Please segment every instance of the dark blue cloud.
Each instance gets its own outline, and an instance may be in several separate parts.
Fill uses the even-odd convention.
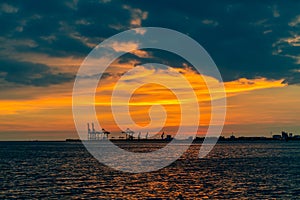
[[[293,58],[287,56],[288,53],[294,56],[299,56],[297,48],[287,43],[283,43],[283,52],[276,53],[277,47],[276,42],[283,38],[293,37],[293,34],[299,32],[299,27],[293,27],[289,26],[289,22],[299,14],[300,4],[289,2],[257,2],[253,1],[246,3],[235,1],[230,2],[206,3],[190,4],[185,1],[164,1],[164,4],[159,4],[164,9],[157,9],[155,4],[145,6],[145,4],[135,2],[145,9],[150,8],[149,13],[149,17],[143,25],[148,26],[158,23],[161,26],[171,28],[182,32],[187,33],[205,47],[217,64],[225,80],[227,81],[243,77],[252,78],[262,76],[272,79],[284,78],[290,83],[300,82],[296,77],[292,69],[296,69],[300,67]]]
[[[5,81],[19,85],[46,86],[54,84],[58,84],[70,81],[74,79],[74,75],[66,73],[53,73],[50,67],[46,65],[27,62],[22,62],[11,60],[4,59],[0,59],[0,71],[1,73],[0,78],[5,80]]]
[[[271,79],[279,79],[283,78],[290,84],[300,83],[299,75],[294,70],[300,68],[296,58],[299,54],[299,47],[287,42],[287,39],[298,36],[300,31],[300,23],[293,23],[299,14],[300,2],[292,1],[253,1],[249,2],[233,1],[202,2],[198,1],[172,1],[168,0],[159,2],[145,1],[99,1],[85,0],[74,1],[70,0],[36,1],[8,1],[1,3],[16,9],[8,9],[0,5],[0,22],[2,26],[0,30],[0,38],[8,38],[12,42],[9,49],[6,49],[7,45],[0,48],[0,54],[9,50],[11,55],[21,53],[43,53],[52,56],[65,56],[82,57],[86,56],[92,47],[106,38],[126,29],[139,26],[138,17],[142,26],[153,26],[169,28],[188,34],[203,46],[213,58],[220,70],[225,81],[228,81],[243,77],[249,78],[264,77]],[[148,62],[170,60],[168,63],[174,66],[180,67],[181,60],[163,52],[153,52],[153,57],[144,59],[132,55],[121,59],[122,63],[132,59],[138,59],[141,63]],[[15,41],[32,40],[36,45],[21,46]],[[40,72],[45,80],[47,79],[45,72]],[[32,82],[36,86],[40,78]],[[140,13],[146,13],[146,17],[142,18]],[[37,64],[31,63],[35,68]]]

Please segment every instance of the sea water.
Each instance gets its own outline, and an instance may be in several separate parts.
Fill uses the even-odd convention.
[[[217,144],[209,155],[203,159],[197,158],[200,144],[193,144],[181,158],[169,166],[155,172],[136,174],[132,174],[116,171],[100,163],[92,157],[80,142],[0,142],[0,199],[17,198],[29,199],[33,198],[76,199],[160,199],[244,199],[300,199],[300,142],[268,142],[263,141],[259,142],[227,142]],[[159,143],[131,143],[118,144],[128,151],[144,152],[160,148],[166,144]]]

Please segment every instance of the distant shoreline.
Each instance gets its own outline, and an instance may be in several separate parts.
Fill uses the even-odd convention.
[[[219,143],[233,143],[254,142],[284,142],[282,143],[289,142],[300,142],[300,140],[298,139],[285,140],[281,140],[270,138],[265,138],[261,139],[255,138],[244,138],[240,139],[238,138],[233,140],[231,139],[220,139],[216,142]],[[110,139],[111,142],[116,143],[168,143],[172,141],[167,140],[155,139],[139,139],[141,140],[136,139],[132,140],[118,139]],[[81,143],[83,142],[79,139],[67,139],[63,140],[10,140],[4,141],[6,140],[0,141],[1,142],[26,142],[31,143],[38,142],[36,143],[51,142],[58,142],[77,143]],[[204,141],[204,137],[200,139],[196,139],[192,141],[193,144],[203,143],[202,142]],[[189,140],[172,140],[176,143],[183,143],[188,142],[192,142]],[[103,140],[83,140],[86,142],[90,141],[91,142],[100,142]],[[215,139],[210,140],[214,142]]]

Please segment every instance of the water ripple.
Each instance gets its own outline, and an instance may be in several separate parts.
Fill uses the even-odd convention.
[[[185,199],[300,199],[300,145],[296,142],[281,143],[277,142],[269,143],[230,143],[218,144],[210,154],[204,159],[197,159],[199,145],[193,145],[180,159],[169,166],[156,172],[137,174],[131,174],[115,171],[101,164],[90,155],[80,143],[52,142],[1,142],[0,149],[0,199],[17,198],[23,198],[27,199],[37,198],[58,199],[56,198],[79,199],[174,199],[180,196]],[[131,147],[125,143],[123,148],[138,152],[144,152],[148,149],[152,150],[160,148],[163,144],[141,144],[140,149],[137,143]]]

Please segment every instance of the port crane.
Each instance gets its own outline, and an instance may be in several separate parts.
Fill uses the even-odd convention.
[[[110,132],[105,130],[106,129],[102,128],[102,131],[96,131],[94,125],[94,123],[91,123],[92,127],[93,128],[90,128],[90,124],[88,123],[87,122],[88,132],[88,140],[99,140],[108,139],[108,134],[109,136]]]

